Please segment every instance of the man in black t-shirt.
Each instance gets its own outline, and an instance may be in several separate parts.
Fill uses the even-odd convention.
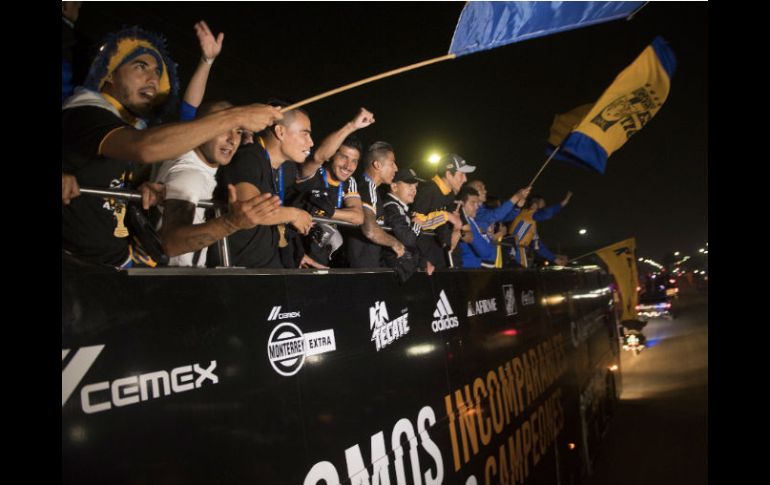
[[[374,268],[381,267],[381,246],[390,247],[398,258],[404,254],[404,245],[397,239],[380,228],[378,224],[383,215],[381,202],[377,193],[377,187],[384,183],[389,185],[398,169],[393,148],[388,143],[379,141],[371,145],[367,151],[364,161],[365,165],[363,173],[356,178],[364,211],[364,222],[360,231],[354,230],[346,242],[348,259],[351,267],[356,268]]]
[[[320,266],[305,255],[286,255],[282,258],[278,248],[299,249],[292,241],[291,231],[307,234],[312,224],[310,213],[297,208],[286,206],[287,189],[297,180],[297,162],[302,163],[310,154],[310,150],[313,145],[310,118],[304,110],[298,109],[283,113],[283,119],[264,133],[255,144],[240,147],[230,164],[219,169],[216,199],[222,199],[224,187],[230,184],[235,185],[238,200],[248,200],[258,195],[268,193],[278,195],[283,203],[266,221],[266,225],[236,232],[230,237],[228,243],[234,265],[252,268],[315,267]],[[217,251],[209,251],[209,265],[217,265]]]
[[[166,53],[165,42],[137,27],[132,27],[110,34],[92,64],[84,87],[78,88],[62,107],[62,246],[64,250],[87,261],[121,267],[136,265],[154,266],[156,262],[141,251],[141,245],[129,238],[130,232],[126,225],[126,204],[120,199],[79,196],[79,185],[97,188],[132,188],[136,164],[155,163],[177,157],[216,136],[239,127],[252,130],[261,130],[283,116],[275,108],[262,105],[230,108],[192,122],[163,125],[147,129],[147,118],[153,118],[175,98],[178,90],[175,66]],[[142,184],[141,189],[145,209],[163,197],[162,185]],[[252,211],[267,200],[256,199],[239,205],[239,210]]]
[[[374,114],[361,107],[355,118],[347,123],[338,130],[328,135],[307,161],[299,167],[300,176],[293,190],[299,191],[303,206],[314,216],[324,217],[357,225],[361,225],[365,219],[356,181],[353,177],[358,165],[363,150],[360,141],[351,134],[374,123]],[[305,246],[313,260],[325,265],[329,264],[330,254],[333,248],[328,241],[333,238],[337,226],[317,224],[311,231],[311,235],[305,239]]]

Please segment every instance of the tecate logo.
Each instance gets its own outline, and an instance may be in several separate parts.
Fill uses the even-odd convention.
[[[268,338],[267,353],[270,364],[279,375],[286,376],[295,375],[303,366],[306,357],[336,351],[336,344],[333,330],[329,329],[305,334],[294,324],[290,322],[284,322],[275,327]]]
[[[173,368],[169,371],[163,370],[120,378],[112,381],[107,380],[86,385],[81,389],[81,407],[84,413],[90,414],[110,410],[113,406],[122,407],[199,388],[207,381],[217,385],[219,377],[214,374],[217,364],[213,359],[205,368],[196,363]],[[104,344],[78,349],[62,372],[62,408],[104,348]],[[70,354],[70,349],[62,349],[62,362]]]
[[[269,321],[292,319],[301,318],[300,312],[292,312],[280,313],[281,306],[274,306],[271,311],[267,319]]]
[[[370,329],[372,332],[371,340],[375,342],[376,350],[379,351],[405,335],[410,331],[408,324],[408,308],[403,308],[401,316],[391,321],[390,322],[386,306],[385,301],[377,301],[374,306],[370,307]]]
[[[434,333],[460,326],[458,318],[454,313],[443,289],[442,289],[439,296],[439,299],[436,305],[436,309],[433,314],[433,317],[437,319],[432,322],[432,329]]]

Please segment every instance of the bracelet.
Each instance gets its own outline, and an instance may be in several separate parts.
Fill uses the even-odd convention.
[[[212,65],[214,61],[214,58],[209,59],[204,56],[202,56],[200,60],[209,65]]]

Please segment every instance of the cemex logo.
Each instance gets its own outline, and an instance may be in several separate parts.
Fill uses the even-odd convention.
[[[515,293],[513,285],[510,284],[502,286],[503,292],[506,311],[506,315],[509,316],[516,314],[518,312],[516,302]]]
[[[468,302],[467,316],[470,317],[492,312],[497,311],[497,304],[495,298],[488,299]]]
[[[370,309],[370,329],[372,332],[371,340],[375,342],[376,350],[379,351],[405,335],[409,332],[408,319],[408,308],[402,309],[402,315],[390,322],[386,306],[385,301],[378,301]]]
[[[439,296],[439,299],[436,305],[436,309],[433,314],[433,318],[437,319],[432,322],[432,331],[435,333],[448,329],[458,327],[459,323],[458,317],[454,313],[447,298],[444,290],[442,289]]]
[[[85,385],[81,390],[81,409],[88,414],[110,410],[113,406],[122,407],[157,398],[200,388],[207,379],[213,384],[218,384],[218,377],[213,373],[217,364],[213,359],[205,369],[198,364],[186,365],[174,368],[169,372],[163,370],[120,378],[112,381],[103,381]],[[64,406],[106,345],[96,345],[81,348],[76,351],[62,372],[62,408]],[[66,359],[71,349],[62,349],[62,363]]]
[[[300,312],[292,312],[280,313],[281,306],[274,306],[271,311],[267,319],[269,321],[283,320],[293,318],[300,318]]]
[[[304,334],[295,324],[288,322],[284,322],[275,327],[269,337],[267,347],[268,358],[271,365],[277,373],[283,376],[291,376],[297,373],[302,367],[306,357],[331,352],[336,350],[334,331],[330,329]]]

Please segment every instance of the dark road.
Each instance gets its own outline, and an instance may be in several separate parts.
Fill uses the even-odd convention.
[[[622,351],[621,363],[623,389],[617,410],[603,443],[595,467],[594,475],[585,480],[588,485],[634,484],[707,484],[708,386],[708,293],[683,288],[683,295],[674,302],[675,320],[651,319],[642,332],[647,336],[648,346],[638,355]]]

